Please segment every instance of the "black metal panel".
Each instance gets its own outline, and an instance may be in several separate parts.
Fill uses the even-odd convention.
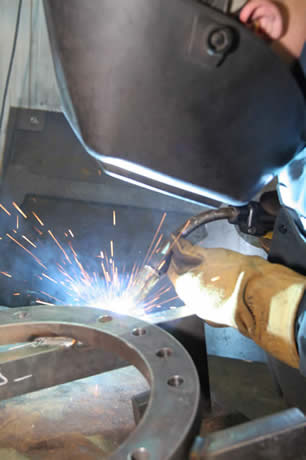
[[[196,200],[204,201],[204,195],[223,201],[238,203],[249,201],[278,168],[287,163],[300,144],[305,117],[305,111],[303,94],[286,66],[264,41],[258,38],[235,19],[192,0],[129,0],[92,0],[88,3],[81,0],[44,0],[45,8],[57,76],[67,115],[74,128],[90,152],[102,160],[106,171]],[[226,47],[220,52],[214,48],[213,33],[224,33]],[[182,183],[169,183],[169,177],[178,178]],[[152,170],[168,176],[152,177]],[[149,169],[134,169],[136,164]]]
[[[10,112],[9,129],[5,152],[5,165],[2,178],[0,202],[8,208],[10,216],[0,209],[0,238],[1,264],[0,271],[11,273],[12,279],[0,274],[0,304],[10,306],[30,305],[39,296],[45,301],[55,301],[46,297],[38,291],[46,291],[66,303],[59,285],[38,279],[44,269],[29,254],[8,239],[6,231],[35,253],[48,268],[50,277],[55,276],[56,266],[60,256],[59,248],[51,240],[48,230],[52,230],[62,245],[69,251],[68,240],[65,234],[69,228],[75,233],[73,245],[86,269],[101,274],[101,259],[96,257],[101,250],[110,252],[110,240],[114,240],[115,260],[119,270],[125,269],[125,273],[131,272],[135,262],[142,262],[164,211],[168,213],[161,230],[163,234],[168,234],[184,222],[198,207],[167,198],[157,194],[128,185],[104,175],[101,171],[97,162],[86,153],[74,134],[62,113],[12,108]],[[12,205],[13,199],[23,208],[28,218],[24,219]],[[46,225],[42,228],[31,212],[36,212]],[[38,248],[33,248],[21,235],[28,237]],[[117,215],[117,225],[113,226],[113,209]],[[174,300],[165,307],[181,304],[178,300]],[[176,293],[172,290],[164,299],[174,297]],[[170,208],[180,212],[167,212]],[[35,226],[44,234],[39,235]],[[17,215],[19,218],[17,230]],[[19,296],[12,295],[20,292]]]
[[[87,154],[75,135],[65,117],[62,113],[56,112],[11,107],[5,146],[1,188],[2,201],[6,196],[21,204],[27,194],[48,196],[102,203],[112,203],[139,207],[168,210],[185,213],[191,215],[199,213],[204,207],[195,204],[185,203],[173,198],[120,181],[104,174],[101,170],[101,164]]]

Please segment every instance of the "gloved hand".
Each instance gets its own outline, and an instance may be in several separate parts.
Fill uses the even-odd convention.
[[[295,317],[306,286],[306,281],[305,277],[284,266],[270,263],[258,256],[247,256],[231,251],[223,249],[205,249],[198,246],[194,246],[186,240],[181,239],[174,245],[172,258],[168,271],[168,276],[175,288],[178,295],[193,312],[208,322],[212,322],[216,325],[232,326],[251,339],[271,354],[293,367],[299,367],[299,359],[295,339]]]

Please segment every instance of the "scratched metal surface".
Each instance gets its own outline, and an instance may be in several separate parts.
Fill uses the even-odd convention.
[[[94,460],[105,458],[123,442],[135,426],[131,402],[131,397],[148,389],[148,385],[140,373],[133,366],[69,383],[7,400],[0,403],[0,458],[4,460],[55,460]]]

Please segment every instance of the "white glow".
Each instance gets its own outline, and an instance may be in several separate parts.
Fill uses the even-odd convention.
[[[89,306],[97,308],[106,309],[114,312],[120,314],[124,314],[136,316],[140,316],[144,312],[138,308],[132,296],[125,294],[120,295],[112,297],[107,295],[105,298],[94,298],[89,302]]]
[[[152,170],[148,168],[125,160],[112,157],[102,157],[101,160],[103,163],[113,165],[126,171],[128,171],[139,176],[139,182],[135,180],[134,182],[140,184],[143,177],[150,179],[158,183],[163,184],[204,197],[221,202],[228,203],[235,205],[241,205],[242,203],[236,200],[231,200],[226,196],[192,184]],[[121,176],[120,173],[115,173],[117,177],[126,180],[126,178]],[[153,190],[161,191],[157,188],[152,187],[145,185]],[[107,174],[114,175],[114,173],[107,171]],[[175,190],[173,193],[175,197]],[[173,194],[169,193],[167,194],[171,195]]]

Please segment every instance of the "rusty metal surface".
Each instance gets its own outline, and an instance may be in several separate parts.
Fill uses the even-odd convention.
[[[85,346],[70,349],[66,349],[51,347],[45,351],[43,346],[30,350],[27,348],[23,348],[6,352],[0,353],[0,400],[2,400],[24,394],[33,391],[61,384],[100,373],[127,366],[127,362],[119,357],[100,348],[96,348]],[[9,381],[9,385],[4,384],[5,379]]]
[[[0,313],[0,344],[27,342],[38,336],[57,336],[72,337],[87,346],[115,353],[135,366],[147,380],[151,388],[149,407],[140,425],[110,458],[114,459],[131,458],[138,458],[138,455],[150,455],[150,459],[175,459],[184,458],[197,428],[200,390],[196,369],[191,359],[182,346],[168,334],[156,327],[137,319],[125,316],[115,316],[107,311],[82,307],[58,307],[28,308],[12,311],[4,311]],[[35,390],[35,380],[31,374],[26,380],[30,392]],[[2,386],[10,385],[10,380],[2,373]],[[49,374],[50,385],[53,385],[53,377],[57,371],[56,367]],[[161,352],[163,349],[171,350],[170,354]],[[165,439],[165,423],[168,428]]]
[[[0,402],[0,458],[4,460],[84,460],[95,460],[107,458],[128,436],[135,428],[131,402],[132,397],[149,388],[147,383],[143,377],[133,366],[109,372],[102,375],[87,378]]]

